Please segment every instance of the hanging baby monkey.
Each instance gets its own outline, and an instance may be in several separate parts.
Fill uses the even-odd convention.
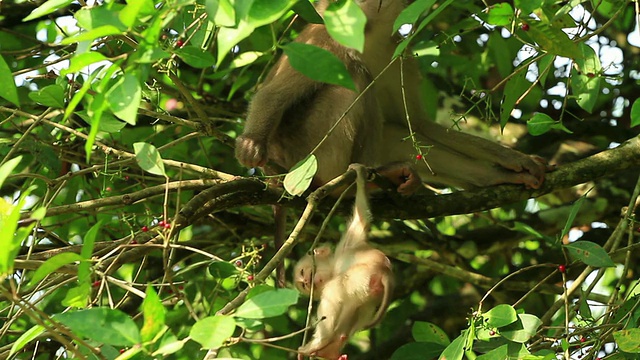
[[[327,247],[318,247],[322,250],[318,264],[324,271],[321,276],[324,282],[317,282],[319,273],[312,274],[313,269],[310,255],[302,259],[295,268],[296,274],[302,272],[309,274],[308,283],[320,284],[319,289],[314,289],[319,295],[320,301],[317,310],[318,321],[311,341],[299,348],[299,360],[306,356],[313,356],[333,360],[342,359],[341,350],[346,342],[355,332],[372,327],[380,321],[388,308],[393,287],[393,275],[390,261],[383,252],[370,246],[367,241],[370,228],[371,215],[366,187],[367,169],[359,164],[354,164],[349,167],[357,172],[356,192],[353,216],[333,255]],[[304,289],[308,289],[308,284]]]

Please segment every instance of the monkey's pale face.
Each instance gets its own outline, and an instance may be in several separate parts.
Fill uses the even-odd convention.
[[[316,272],[314,273],[310,262],[305,266],[300,266],[300,263],[296,268],[296,272],[294,282],[297,289],[303,294],[309,296],[311,292],[311,288],[313,284],[314,299],[320,298],[325,285],[332,277],[332,272],[330,267],[326,266],[320,266],[316,265]]]

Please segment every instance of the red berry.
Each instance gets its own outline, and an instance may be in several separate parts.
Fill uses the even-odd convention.
[[[180,290],[183,290],[184,288],[185,287],[181,285],[177,288]]]
[[[420,154],[418,154],[415,156],[416,160],[422,160],[423,156]]]
[[[558,266],[558,269],[561,273],[565,273],[566,271],[566,265],[562,264]]]
[[[125,181],[129,181],[130,179],[130,178],[127,174],[124,178]]]
[[[587,339],[585,337],[581,337],[580,340],[581,344],[582,343],[586,342]]]
[[[158,223],[158,226],[163,227],[165,226],[165,222],[164,220],[160,220]]]
[[[131,244],[135,244],[133,245],[138,244],[136,240],[135,239],[131,241]]]
[[[247,278],[248,281],[252,281],[254,280],[254,276],[252,275],[248,275]]]
[[[524,31],[529,31],[529,24],[525,23],[524,22],[521,26],[521,29]]]
[[[149,230],[147,226],[143,226],[141,229],[142,232],[147,232]]]
[[[595,74],[593,73],[588,73],[585,75],[589,78],[594,78],[595,76]]]
[[[100,281],[94,281],[96,282],[92,283],[92,287],[96,287],[100,286]]]
[[[119,350],[120,354],[124,353],[126,350],[127,349],[121,349]]]
[[[112,191],[112,188],[110,187],[106,187],[105,191],[106,190],[108,192]]]
[[[171,224],[167,222],[162,226],[166,229],[170,229],[171,228]]]
[[[244,264],[243,263],[241,260],[237,260],[236,262],[235,260],[235,265],[239,267],[240,267]]]
[[[492,336],[496,334],[496,333],[494,330],[490,330],[489,334]]]
[[[180,39],[176,41],[176,47],[180,48],[184,45],[184,41]]]

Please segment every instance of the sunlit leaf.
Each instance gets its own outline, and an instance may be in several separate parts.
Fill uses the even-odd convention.
[[[353,1],[342,0],[338,2],[332,2],[327,8],[324,14],[324,18],[327,31],[331,37],[346,47],[355,49],[360,52],[363,52],[365,39],[364,36],[365,26],[367,19],[361,8]]]
[[[137,162],[142,169],[150,173],[157,175],[166,176],[163,162],[159,152],[154,146],[148,143],[138,142],[133,144]]]
[[[14,79],[11,70],[6,62],[2,56],[0,56],[0,84],[3,84],[0,87],[0,97],[4,98],[19,107],[20,105],[18,94]]]
[[[238,317],[252,319],[260,319],[278,316],[284,314],[290,306],[296,304],[298,300],[299,294],[297,290],[284,288],[261,293],[247,300],[239,307],[234,315]]]
[[[76,335],[99,342],[115,346],[131,346],[140,342],[141,338],[137,327],[134,321],[126,314],[119,310],[102,307],[97,307],[90,309],[66,312],[54,315],[54,319],[62,323],[71,329]]]
[[[203,348],[207,349],[220,348],[227,339],[232,336],[236,326],[235,318],[228,316],[217,315],[204,318],[196,322],[191,329],[189,336],[195,341],[201,344]]]
[[[317,171],[317,160],[314,154],[308,156],[296,164],[285,177],[284,184],[285,189],[291,194],[297,196],[302,195],[309,187]]]
[[[306,76],[316,81],[342,86],[349,89],[355,90],[356,88],[354,83],[344,63],[332,53],[324,49],[311,45],[293,42],[283,47],[284,51],[287,56],[291,66]]]

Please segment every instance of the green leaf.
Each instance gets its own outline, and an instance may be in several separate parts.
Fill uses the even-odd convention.
[[[61,86],[57,85],[50,85],[43,88],[36,92],[31,92],[28,94],[29,98],[36,102],[40,104],[48,107],[59,108],[65,108],[64,97],[64,90]]]
[[[193,67],[198,68],[204,68],[213,66],[215,63],[215,59],[211,53],[205,51],[198,47],[192,46],[187,46],[175,50],[175,52],[184,62]]]
[[[549,53],[555,55],[559,55],[575,59],[579,58],[581,55],[577,45],[569,39],[568,35],[560,29],[551,26],[547,23],[530,19],[527,23],[529,27],[528,35],[544,50]]]
[[[514,3],[515,7],[521,10],[522,12],[523,13],[527,15],[531,13],[542,6],[543,0],[515,0]]]
[[[525,343],[535,335],[538,328],[542,325],[542,321],[536,316],[529,314],[518,314],[518,321],[515,322],[500,329],[500,335],[501,335],[508,340],[519,343]]]
[[[102,226],[102,221],[99,221],[89,229],[86,233],[83,239],[83,243],[81,251],[81,254],[80,254],[84,261],[81,262],[78,267],[78,282],[81,283],[86,282],[87,284],[90,282],[91,274],[91,268],[90,270],[91,262],[91,258],[93,254],[94,245],[101,226]]]
[[[640,353],[640,328],[631,328],[633,329],[620,330],[613,333],[614,338],[619,348],[624,352],[637,354]]]
[[[324,19],[320,16],[317,12],[313,5],[309,1],[305,0],[299,0],[292,6],[292,10],[299,15],[306,21],[309,23],[322,24]]]
[[[450,340],[446,333],[440,328],[436,325],[430,322],[416,321],[412,327],[412,335],[414,339],[419,342],[426,342],[438,344],[443,345],[443,348],[449,344],[450,344]]]
[[[586,198],[585,196],[582,196],[572,204],[569,215],[566,222],[560,235],[560,239],[564,238],[569,232],[581,207],[584,202]]]
[[[153,145],[146,143],[142,142],[134,143],[134,151],[136,155],[136,160],[140,167],[144,170],[152,174],[164,176],[166,177],[164,166],[162,159],[157,149]]]
[[[531,84],[525,79],[526,71],[520,71],[515,76],[508,80],[505,86],[503,99],[500,108],[500,123],[503,128],[507,123],[513,110],[517,100],[524,94]],[[521,70],[519,67],[516,71]]]
[[[145,297],[142,304],[142,309],[144,320],[144,322],[140,332],[142,341],[147,342],[153,340],[157,334],[161,332],[165,326],[166,309],[164,307],[158,295],[151,286],[147,286]]]
[[[0,84],[4,84],[0,88],[0,97],[4,98],[19,107],[20,107],[19,99],[17,90],[13,76],[10,68],[2,56],[0,56]]]
[[[116,83],[107,91],[106,96],[109,106],[113,112],[117,117],[130,124],[135,125],[140,104],[142,97],[142,89],[139,80],[134,74],[129,73],[120,77]]]
[[[595,243],[587,241],[576,241],[563,246],[569,251],[572,258],[581,261],[587,265],[595,267],[612,267],[616,265],[603,248],[599,245]]]
[[[33,10],[30,15],[23,19],[24,22],[32,20],[47,15],[65,7],[71,4],[74,0],[50,0],[45,2],[40,6]]]
[[[408,6],[399,14],[394,23],[393,28],[393,32],[396,32],[402,25],[407,24],[414,24],[424,12],[430,10],[433,5],[435,4],[436,0],[416,0]]]
[[[515,309],[511,306],[507,304],[500,304],[491,309],[487,312],[481,315],[485,320],[487,326],[496,328],[500,328],[508,325],[513,323],[518,320],[518,316]]]
[[[129,1],[125,7],[119,12],[118,17],[122,24],[128,28],[132,28],[140,17],[145,14],[151,14],[157,9],[155,9],[153,1],[149,0],[138,0],[136,1]]]
[[[12,355],[18,352],[26,346],[27,344],[36,339],[40,336],[46,332],[45,328],[40,325],[35,325],[23,333],[13,344],[10,351],[8,358],[11,358]]]
[[[500,3],[490,6],[488,13],[487,22],[492,25],[499,26],[506,26],[510,25],[513,21],[514,15],[514,11],[512,7],[509,3],[503,2],[505,3]]]
[[[445,348],[443,345],[434,343],[416,342],[406,344],[397,349],[391,356],[390,360],[419,360],[432,359],[438,357],[442,352]]]
[[[157,350],[151,354],[155,359],[159,355],[166,356],[174,353],[182,349],[184,346],[185,340],[178,340],[176,336],[170,332],[166,332],[163,336],[161,340]]]
[[[282,17],[290,8],[294,1],[290,0],[253,0],[248,15],[248,23],[255,28],[272,23]]]
[[[90,65],[102,61],[107,61],[108,59],[102,54],[98,52],[92,51],[79,54],[77,53],[71,58],[69,67],[60,71],[61,75],[66,75],[72,73],[77,72]]]
[[[325,25],[327,30],[331,37],[344,46],[355,49],[361,53],[363,52],[365,39],[364,35],[365,27],[367,20],[366,16],[360,7],[353,1],[342,0],[337,2],[332,2],[327,8],[324,14]]]
[[[236,326],[236,322],[233,317],[220,315],[215,315],[217,316],[207,317],[196,322],[191,329],[189,336],[195,341],[201,344],[204,349],[213,349],[221,347],[227,339],[228,339],[232,336]]]
[[[237,274],[238,274],[238,269],[232,264],[228,262],[224,261],[214,261],[208,268],[209,273],[215,278],[219,279],[223,279],[228,278]]]
[[[242,53],[235,57],[231,62],[229,66],[230,69],[242,67],[249,65],[255,62],[259,57],[263,55],[263,52],[252,51],[248,51]]]
[[[115,346],[132,346],[141,342],[140,334],[134,321],[126,314],[119,310],[100,307],[76,311],[72,311],[55,315],[54,319],[60,322],[71,329],[76,335],[102,343]]]
[[[324,49],[311,45],[293,42],[283,47],[285,53],[292,67],[311,79],[317,81],[342,86],[349,89],[356,90],[355,85],[346,67],[342,61],[332,53]]]
[[[289,193],[295,196],[300,196],[308,189],[317,171],[317,160],[315,155],[311,154],[296,164],[285,177],[283,185]]]
[[[260,319],[278,316],[286,313],[289,307],[297,303],[299,295],[298,291],[284,288],[286,289],[281,289],[273,290],[261,293],[249,299],[238,308],[234,316],[249,319]]]
[[[5,162],[5,163],[0,166],[0,189],[7,177],[11,174],[21,161],[22,160],[22,156],[18,156],[14,158]]]
[[[121,130],[126,126],[125,122],[121,121],[111,114],[109,113],[103,113],[97,128],[102,132],[115,133]],[[85,110],[74,113],[79,117],[88,124],[91,125],[92,123],[92,119]]]
[[[205,4],[206,6],[206,11],[210,20],[215,24],[219,26],[231,27],[235,26],[236,22],[236,17],[235,10],[233,6],[229,0],[207,0]]]
[[[218,57],[216,61],[216,67],[219,67],[224,59],[233,47],[253,33],[255,27],[251,25],[245,20],[241,20],[236,27],[223,27],[219,29],[217,37],[217,43]]]
[[[61,303],[65,306],[77,308],[83,308],[87,307],[90,299],[91,293],[91,286],[88,282],[84,282],[68,290],[64,298]]]
[[[529,133],[534,136],[538,136],[543,134],[551,130],[556,123],[556,121],[546,114],[542,113],[535,113],[533,117],[527,121],[527,128]]]
[[[82,32],[70,37],[64,39],[59,43],[62,45],[67,45],[80,42],[87,41],[92,41],[98,38],[115,35],[119,35],[123,33],[123,31],[114,26],[110,25],[106,25],[91,30]]]
[[[640,98],[639,98],[634,101],[634,102],[631,108],[630,119],[631,117],[631,127],[634,127],[640,125]]]
[[[33,274],[31,279],[28,284],[29,287],[34,285],[39,282],[43,279],[50,274],[54,272],[61,267],[75,262],[82,262],[83,258],[82,256],[76,253],[67,252],[55,255],[47,260],[43,263],[38,268]]]
[[[579,106],[590,113],[592,112],[597,102],[598,97],[600,93],[601,83],[601,79],[599,75],[602,70],[599,57],[591,47],[582,43],[578,46],[582,55],[574,60],[579,69],[572,68],[572,74],[571,81],[573,93],[576,97]]]
[[[465,345],[467,341],[468,330],[464,330],[457,338],[452,341],[440,355],[439,360],[461,360],[463,357],[465,349]]]
[[[128,26],[121,21],[119,12],[113,7],[97,6],[99,7],[86,7],[76,12],[74,16],[77,20],[79,27],[87,30],[91,30],[106,26],[112,26],[123,32],[127,30]],[[148,0],[138,1],[143,3]],[[124,9],[124,7],[117,5],[120,8]]]

